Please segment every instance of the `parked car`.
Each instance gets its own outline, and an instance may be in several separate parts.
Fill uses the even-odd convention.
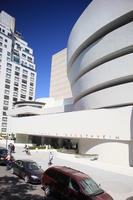
[[[41,181],[42,183],[42,188],[44,191],[45,198],[51,195],[55,196],[64,200],[64,199],[75,200],[113,200],[113,198],[102,189],[101,189],[95,181],[90,177],[86,174],[82,172],[78,171],[74,169],[63,166],[54,166],[49,168],[43,173]]]
[[[6,159],[8,151],[6,148],[0,147],[0,164],[2,164],[6,165]],[[11,156],[10,167],[12,167],[12,162],[14,162],[14,160],[15,160],[13,156]]]
[[[30,182],[31,183],[41,183],[41,177],[44,171],[39,167],[37,163],[32,160],[26,159],[22,159],[24,160],[17,160],[13,163],[12,172],[25,180],[26,183]]]

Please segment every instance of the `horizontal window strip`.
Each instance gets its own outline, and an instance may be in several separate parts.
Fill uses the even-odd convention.
[[[74,79],[73,80],[71,84],[73,86],[77,81],[79,79],[85,74],[92,70],[93,69],[105,63],[115,59],[131,53],[133,53],[133,45],[126,47],[122,49],[120,49],[112,53],[98,59],[94,62],[92,63],[88,66],[83,69],[78,76]]]
[[[127,13],[112,21],[94,33],[94,34],[84,41],[74,53],[71,58],[68,64],[68,72],[71,67],[73,63],[76,59],[81,53],[81,52],[89,46],[96,42],[98,40],[114,30],[120,27],[133,21],[133,11],[131,11]]]
[[[110,81],[108,81],[104,83],[100,84],[85,91],[81,93],[74,99],[74,103],[75,103],[86,96],[93,93],[109,88],[120,85],[125,84],[131,82],[133,82],[133,75],[129,75],[131,76],[127,76],[116,79],[114,79]]]

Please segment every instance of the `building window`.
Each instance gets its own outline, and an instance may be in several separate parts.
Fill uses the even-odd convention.
[[[0,41],[3,41],[3,39],[0,35]]]
[[[18,56],[14,56],[13,59],[14,62],[18,64],[19,64],[20,60]]]
[[[31,82],[34,82],[34,78],[32,76],[30,79]]]
[[[8,107],[7,106],[3,106],[3,110],[8,110]]]
[[[10,80],[8,79],[6,79],[5,82],[6,83],[10,84]]]
[[[11,33],[10,33],[8,33],[8,37],[10,37],[11,39],[12,35]]]
[[[27,81],[23,79],[22,78],[22,83],[27,84]]]
[[[7,61],[10,61],[12,59],[9,57],[7,57]]]
[[[5,84],[5,88],[8,89],[10,89],[10,85]]]
[[[14,87],[14,91],[18,91],[18,88],[16,87]]]
[[[16,43],[16,48],[19,50],[21,50],[21,48],[20,44]]]
[[[6,44],[8,41],[6,38],[5,40]]]
[[[7,73],[11,73],[11,69],[7,68],[6,71]]]
[[[33,98],[34,97],[29,97],[29,100],[32,100]]]
[[[6,122],[7,121],[7,117],[2,117],[2,121]]]
[[[12,35],[13,34],[9,33],[7,34],[10,39],[12,36]]]
[[[5,31],[6,30],[2,29],[2,32],[5,33]]]
[[[10,74],[6,74],[6,78],[9,78],[10,80],[11,76]]]
[[[33,73],[31,73],[31,77],[34,77],[36,75]]]
[[[20,69],[17,65],[15,68],[16,71],[20,71]]]
[[[10,68],[13,66],[9,63],[7,63],[7,67]]]
[[[0,48],[0,53],[2,53],[2,48]]]
[[[25,59],[26,57],[26,55],[22,53],[22,55]]]
[[[5,90],[5,94],[9,94],[9,90]]]
[[[2,127],[7,127],[7,123],[2,123]]]
[[[21,94],[21,98],[25,99],[26,97],[26,95]]]
[[[25,52],[28,53],[29,53],[29,49],[25,48]]]
[[[6,132],[6,128],[2,128],[1,130],[2,132]]]
[[[5,101],[4,99],[4,105],[8,105],[9,103],[9,101]]]
[[[14,80],[18,82],[19,81],[19,77],[16,77],[16,75]]]
[[[23,73],[22,78],[27,79],[27,75],[24,75]]]
[[[4,94],[4,99],[9,100],[9,96],[5,95]]]
[[[28,73],[28,71],[27,70],[23,70],[23,74],[27,75]]]
[[[4,47],[7,48],[7,46],[8,45],[4,44]]]
[[[34,66],[30,64],[29,63],[29,67],[33,69],[34,69]]]
[[[3,116],[7,116],[7,114],[4,110],[3,115]]]
[[[27,58],[28,61],[32,62],[32,58],[30,57]]]
[[[33,92],[29,92],[29,95],[32,96],[33,96]]]
[[[24,94],[26,94],[26,90],[22,89],[21,88],[21,93]]]
[[[0,46],[2,46],[2,42],[0,42]]]
[[[19,76],[19,72],[16,72],[15,70],[15,75],[18,76]]]
[[[27,66],[27,62],[23,61],[22,62],[22,66],[28,67]]]
[[[18,82],[14,82],[14,86],[18,86],[20,84]]]
[[[10,56],[11,55],[10,52],[7,52],[7,56]]]
[[[14,97],[13,100],[15,103],[17,100],[17,98]]]
[[[23,85],[23,83],[21,87],[24,89],[26,89],[26,85]]]
[[[30,82],[30,86],[33,86],[34,85],[33,82]]]
[[[33,91],[33,87],[30,87],[30,91]]]
[[[18,96],[18,93],[16,92],[13,93],[14,96]]]

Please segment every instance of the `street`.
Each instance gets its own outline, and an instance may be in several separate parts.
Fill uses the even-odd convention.
[[[101,167],[96,167],[100,164],[99,163],[95,161],[90,162],[86,159],[78,158],[76,158],[72,155],[67,155],[59,153],[53,150],[52,149],[54,156],[54,161],[53,165],[62,165],[71,167],[84,172],[91,176],[97,183],[101,185],[102,189],[103,189],[112,196],[114,200],[133,200],[133,176],[129,176],[124,174],[118,173],[100,168]],[[41,189],[41,185],[39,185],[25,184],[24,180],[21,179],[14,175],[9,171],[8,172],[6,171],[4,166],[0,166],[0,194],[1,200],[20,200],[18,199],[26,200],[33,199],[39,200],[44,199],[43,196],[43,190]],[[25,158],[31,159],[35,161],[45,170],[48,168],[48,161],[49,151],[43,150],[35,150],[31,151],[31,155],[26,155],[23,151],[22,147],[16,147],[16,153],[12,155],[17,159],[27,159]]]
[[[4,166],[0,166],[0,199],[3,200],[30,200],[28,199],[37,200],[42,200],[43,198],[43,192],[41,188],[41,185],[38,185],[26,184],[23,179],[21,179],[15,175],[12,174],[10,170],[8,171],[6,171],[6,167]]]

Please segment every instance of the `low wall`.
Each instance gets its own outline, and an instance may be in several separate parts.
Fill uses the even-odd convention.
[[[125,166],[133,166],[133,152],[131,147],[133,147],[133,143],[124,141],[103,140],[99,140],[89,139],[90,140],[84,139],[80,139],[79,142],[79,153],[86,154],[98,154],[98,160],[102,162],[115,164]]]

